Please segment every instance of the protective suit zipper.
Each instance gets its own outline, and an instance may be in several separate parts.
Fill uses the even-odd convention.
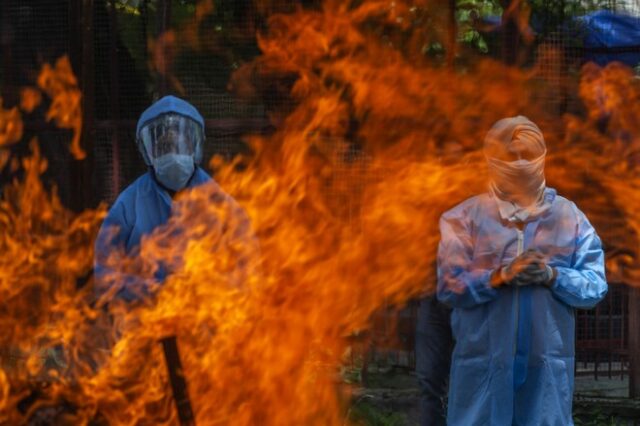
[[[515,292],[516,306],[515,312],[516,316],[515,325],[515,335],[513,347],[513,353],[515,357],[517,350],[517,345],[519,322],[519,287],[516,286]],[[517,228],[517,251],[516,256],[520,256],[524,250],[524,234],[523,229]]]

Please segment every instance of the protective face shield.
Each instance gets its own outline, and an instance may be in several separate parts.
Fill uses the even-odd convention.
[[[142,126],[139,132],[139,137],[144,149],[144,156],[151,161],[167,154],[189,155],[193,156],[194,160],[198,160],[201,155],[204,136],[201,125],[188,117],[175,113],[166,113],[155,118]]]
[[[544,166],[545,162],[546,148],[543,136],[540,130],[533,122],[522,116],[499,120],[486,135],[484,149],[489,171],[492,189],[501,200],[507,200],[523,206],[531,205],[540,199],[545,188]]]
[[[163,185],[175,191],[184,188],[195,169],[195,164],[199,162],[202,156],[202,146],[204,138],[202,126],[191,118],[175,113],[165,113],[151,120],[142,126],[139,132],[139,141],[143,155],[147,163],[153,166],[156,176]]]

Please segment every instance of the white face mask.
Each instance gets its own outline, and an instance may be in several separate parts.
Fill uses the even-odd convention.
[[[195,167],[194,159],[192,155],[170,153],[159,157],[152,161],[156,177],[163,185],[172,190],[177,191],[184,188],[193,174]]]

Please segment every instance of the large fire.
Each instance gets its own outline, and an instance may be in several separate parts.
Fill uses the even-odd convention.
[[[23,124],[21,115],[19,110],[16,106],[6,111],[3,107],[0,101],[0,148],[16,143],[22,138],[23,130]],[[0,165],[4,165],[1,162]]]
[[[237,72],[231,85],[244,95],[259,96],[266,87],[275,87],[290,100],[270,113],[277,130],[271,136],[250,138],[252,154],[228,164],[212,159],[218,184],[238,201],[244,212],[227,202],[213,183],[179,196],[171,220],[142,241],[139,252],[130,257],[119,251],[109,257],[114,287],[122,273],[151,276],[161,264],[173,273],[147,302],[128,306],[113,300],[113,290],[96,299],[92,277],[93,241],[105,209],[75,215],[63,208],[54,192],[48,194],[38,178],[46,167],[34,140],[31,159],[23,161],[24,177],[5,187],[0,203],[0,295],[5,303],[0,309],[0,423],[16,424],[47,415],[57,424],[177,424],[178,420],[161,340],[175,335],[196,423],[203,425],[344,424],[352,390],[338,376],[353,333],[367,328],[372,314],[387,302],[401,307],[408,299],[433,289],[439,214],[457,202],[484,189],[483,159],[479,149],[485,132],[496,119],[523,113],[541,125],[550,150],[548,183],[573,200],[590,216],[610,249],[608,265],[617,279],[638,284],[639,272],[631,261],[638,258],[640,183],[637,157],[639,133],[634,115],[640,88],[629,69],[585,67],[579,90],[588,112],[585,116],[552,117],[529,90],[536,77],[485,59],[462,73],[426,62],[414,42],[396,44],[374,30],[382,24],[401,41],[412,35],[406,23],[416,9],[408,2],[397,0],[392,8],[387,1],[328,2],[321,8],[273,16],[259,40],[263,55]],[[38,81],[41,88],[55,100],[50,116],[61,126],[79,131],[78,92],[65,101],[58,97],[75,87],[75,79],[57,77],[70,71],[61,61]],[[2,110],[0,119],[17,124],[12,112]],[[81,147],[74,142],[71,149],[81,158]],[[7,130],[8,139],[20,138]],[[252,226],[246,227],[245,211]]]
[[[82,126],[81,97],[81,92],[78,88],[77,80],[71,69],[71,65],[67,56],[62,56],[56,63],[53,68],[46,63],[39,75],[37,82],[40,89],[46,93],[51,99],[51,103],[47,113],[47,120],[54,120],[58,127],[73,130],[73,137],[70,149],[72,154],[76,159],[80,160],[85,158],[86,154],[82,149],[80,145]]]

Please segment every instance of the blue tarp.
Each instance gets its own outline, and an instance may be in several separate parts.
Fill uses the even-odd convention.
[[[575,20],[579,23],[578,30],[582,40],[585,54],[585,60],[594,62],[600,65],[605,65],[610,62],[618,61],[633,67],[640,65],[640,18],[627,15],[618,14],[603,10],[580,17]]]
[[[584,49],[584,61],[592,61],[603,66],[610,62],[618,61],[633,67],[640,65],[640,17],[619,14],[606,10],[602,10],[575,18],[571,23],[563,25],[566,39],[573,39],[577,41],[577,47]],[[501,16],[489,16],[483,18],[483,23],[489,26],[488,32],[500,31],[501,25]],[[542,27],[540,19],[533,15],[530,25],[538,33]]]

